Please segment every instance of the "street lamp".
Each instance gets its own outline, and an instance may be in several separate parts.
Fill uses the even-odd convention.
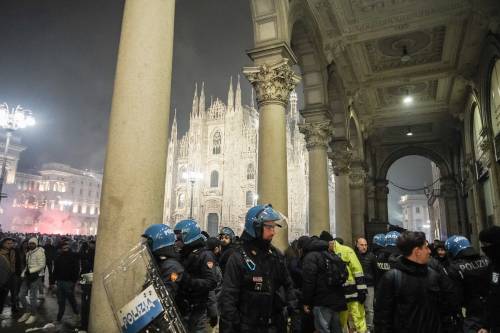
[[[13,131],[20,129],[33,126],[35,125],[35,119],[32,115],[32,113],[30,110],[24,109],[19,105],[12,109],[10,109],[6,102],[0,105],[0,127],[6,130],[6,139],[4,148],[4,152],[0,177],[0,200],[8,196],[6,194],[2,193],[6,170],[7,156],[11,136]]]
[[[202,174],[198,172],[191,171],[185,172],[182,174],[183,179],[188,180],[191,184],[191,191],[190,206],[190,210],[189,219],[193,219],[193,194],[194,184],[197,180],[201,180],[202,178]]]

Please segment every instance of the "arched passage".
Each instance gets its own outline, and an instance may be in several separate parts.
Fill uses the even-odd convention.
[[[447,155],[436,146],[430,147],[414,145],[402,147],[389,151],[385,151],[385,158],[381,163],[376,173],[377,177],[375,183],[377,217],[382,221],[390,222],[389,216],[388,203],[390,187],[389,170],[395,162],[407,156],[417,155],[422,158],[426,158],[434,163],[434,176],[430,178],[426,181],[422,180],[414,186],[408,186],[408,188],[424,187],[433,183],[432,187],[428,186],[426,190],[428,197],[428,203],[432,207],[431,212],[435,217],[434,219],[435,225],[430,227],[431,231],[429,236],[439,238],[445,238],[451,234],[464,233],[464,227],[463,219],[459,210],[459,185],[453,175],[450,161],[447,159]],[[405,179],[412,179],[411,171],[405,175]],[[416,167],[410,164],[407,170],[411,170]],[[411,185],[409,181],[405,181],[402,185]]]
[[[440,173],[436,165],[428,158],[415,155],[409,155],[396,160],[389,169],[387,175],[389,193],[387,202],[388,206],[388,215],[390,224],[399,226],[409,230],[420,231],[425,232],[427,240],[432,240],[437,238],[441,238],[441,211],[440,203],[436,196],[438,194]]]

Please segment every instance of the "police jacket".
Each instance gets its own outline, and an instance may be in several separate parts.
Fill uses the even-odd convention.
[[[347,309],[347,305],[344,292],[343,285],[335,286],[329,286],[327,282],[327,275],[326,260],[322,252],[328,250],[328,242],[312,237],[305,245],[303,249],[304,253],[302,261],[302,300],[303,304],[311,306],[328,306],[339,312]]]
[[[495,263],[491,263],[489,270],[489,289],[487,298],[486,315],[486,326],[490,331],[491,333],[495,333],[500,332],[500,267],[500,262]]]
[[[183,276],[180,283],[180,287],[177,295],[176,304],[184,303],[184,306],[179,305],[181,313],[186,314],[186,304],[191,308],[199,306],[206,306],[208,299],[209,291],[214,289],[217,283],[213,269],[214,263],[212,256],[206,251],[204,251],[204,241],[200,239],[191,244],[184,246],[181,252],[181,263],[184,268]]]
[[[365,282],[367,286],[374,286],[375,282],[375,276],[377,269],[377,259],[375,255],[371,252],[367,252],[363,254],[361,253],[356,249],[355,251],[360,263],[361,263],[364,275]]]
[[[237,250],[239,245],[232,243],[231,243],[226,246],[222,248],[222,251],[219,260],[219,265],[223,273],[225,271],[225,267],[229,259],[233,253]]]
[[[378,285],[375,296],[376,302],[374,306],[374,324],[376,333],[420,333],[427,332],[442,333],[441,319],[450,308],[455,309],[453,290],[453,286],[442,279],[442,275],[427,266],[413,262],[401,256],[394,264],[394,268],[384,275]]]
[[[394,265],[400,255],[400,251],[396,247],[392,246],[388,246],[378,251],[377,256],[377,266],[375,280],[375,285],[377,286],[379,282],[385,273],[389,271]]]
[[[240,249],[234,252],[228,261],[225,269],[223,283],[219,301],[221,309],[220,328],[220,333],[233,333],[247,331],[252,328],[263,330],[270,326],[276,325],[275,319],[282,314],[284,308],[293,297],[291,280],[285,265],[284,256],[269,243],[258,239],[249,239],[244,233],[242,237],[244,241]],[[281,293],[282,289],[286,292],[286,297]]]
[[[474,249],[469,248],[460,252],[456,257],[452,259],[447,269],[447,272],[454,282],[458,291],[460,305],[466,308],[467,312],[467,316],[483,317],[485,310],[485,303],[488,292],[489,279],[488,270],[489,261],[485,256],[480,256]],[[478,330],[483,327],[477,327]]]

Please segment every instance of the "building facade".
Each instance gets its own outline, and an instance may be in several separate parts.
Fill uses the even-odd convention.
[[[188,131],[179,140],[176,118],[173,122],[168,152],[165,190],[164,223],[172,225],[179,220],[189,217],[192,201],[192,215],[210,235],[216,235],[222,226],[229,226],[240,235],[243,229],[245,214],[250,207],[256,204],[258,198],[257,179],[258,129],[259,123],[257,110],[254,105],[243,105],[239,77],[235,91],[231,79],[226,103],[216,97],[206,109],[204,85],[202,85],[200,93],[195,89]],[[299,132],[298,124],[302,121],[297,108],[297,95],[294,91],[290,97],[286,129],[288,187],[288,213],[289,237],[293,239],[307,233],[308,227],[308,157],[303,134]],[[201,177],[196,180],[186,178],[187,173],[197,172]]]
[[[401,196],[399,203],[401,205],[403,214],[403,228],[413,231],[421,231],[425,233],[427,240],[431,240],[431,225],[429,217],[429,211],[428,200],[425,194],[414,194],[412,195],[407,195]]]
[[[8,225],[10,230],[14,231],[25,232],[87,234],[94,235],[97,230],[97,224],[100,211],[99,207],[102,179],[102,174],[94,171],[76,169],[64,164],[56,163],[47,163],[36,173],[16,173],[14,183],[7,186],[8,197],[6,201],[3,218],[4,225]]]

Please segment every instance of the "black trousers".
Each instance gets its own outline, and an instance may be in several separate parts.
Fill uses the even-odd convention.
[[[17,289],[18,291],[17,284],[17,276],[13,275],[9,278],[9,279],[4,286],[0,286],[0,313],[2,312],[9,293],[10,292],[11,297],[10,302],[11,308],[13,312],[17,311]]]
[[[82,292],[81,299],[81,327],[84,331],[88,329],[89,319],[90,308],[91,294],[92,285],[90,284],[84,284],[86,285],[81,285]]]

